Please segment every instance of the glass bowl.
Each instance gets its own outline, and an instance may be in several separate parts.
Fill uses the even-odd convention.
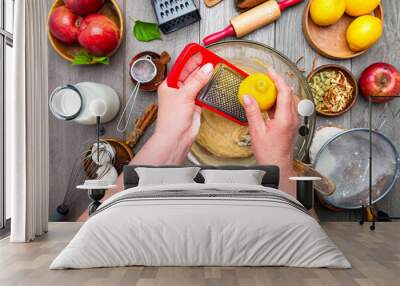
[[[305,78],[293,62],[276,50],[266,45],[257,42],[244,40],[230,40],[217,43],[207,46],[208,49],[249,73],[259,72],[266,73],[269,66],[273,67],[277,73],[281,75],[286,81],[293,91],[293,95],[297,100],[306,99],[312,100],[312,95]],[[195,142],[188,157],[189,161],[196,164],[205,165],[254,165],[256,162],[254,156],[243,158],[228,158],[218,157],[209,152],[199,144]],[[310,131],[308,135],[304,137],[298,135],[296,143],[294,147],[296,156],[296,159],[303,159],[310,145],[312,137],[314,133],[316,117],[314,113],[309,119],[309,127]]]

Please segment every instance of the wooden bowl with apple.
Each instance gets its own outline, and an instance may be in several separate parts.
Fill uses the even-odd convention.
[[[124,27],[123,16],[120,8],[115,0],[95,0],[85,1],[86,5],[82,7],[81,0],[56,0],[51,7],[48,16],[48,37],[51,45],[58,54],[67,61],[85,64],[95,64],[107,60],[117,51],[122,41],[124,33]],[[90,32],[92,29],[101,29],[106,32],[100,38],[94,39]],[[87,55],[90,60],[89,62],[82,62]],[[80,61],[75,61],[80,58]]]

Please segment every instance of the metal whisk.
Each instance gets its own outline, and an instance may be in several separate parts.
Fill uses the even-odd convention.
[[[74,163],[69,177],[67,189],[65,193],[63,201],[57,208],[57,212],[62,215],[67,215],[69,211],[72,202],[73,202],[76,195],[76,186],[83,184],[85,180],[92,179],[103,179],[110,170],[114,163],[115,157],[112,151],[112,147],[104,140],[100,140],[100,144],[99,148],[93,148],[94,145],[97,146],[97,140],[90,140],[82,145],[87,147],[82,151]],[[112,164],[103,165],[98,163],[104,162],[105,161],[111,162]],[[96,160],[92,158],[100,158]]]

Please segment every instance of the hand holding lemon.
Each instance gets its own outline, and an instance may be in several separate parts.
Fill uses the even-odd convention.
[[[260,108],[261,112],[267,111],[273,107],[276,101],[277,95],[277,91],[274,83],[271,78],[267,75],[262,73],[254,73],[245,78],[240,85],[238,95],[240,101],[243,106],[243,95],[251,95],[255,99],[258,104]]]
[[[291,89],[283,78],[271,68],[268,68],[267,74],[253,74],[247,77],[243,83],[241,92],[250,92],[244,95],[240,94],[244,107],[248,121],[248,127],[251,139],[251,147],[254,154],[259,165],[276,165],[280,167],[280,188],[286,190],[295,195],[295,186],[288,178],[295,175],[293,168],[294,149],[293,147],[296,141],[299,125],[299,120],[296,108],[295,97],[291,94]],[[265,101],[276,100],[274,115],[266,120],[258,108],[260,103],[260,98]],[[257,90],[258,100],[252,92],[261,81],[262,90],[264,90],[264,83],[268,85],[268,93],[260,93],[265,95],[261,97]],[[273,106],[268,104],[267,106]]]

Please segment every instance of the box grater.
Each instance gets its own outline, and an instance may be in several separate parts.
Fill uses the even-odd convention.
[[[187,26],[200,20],[201,19],[199,11],[192,0],[151,0],[157,19],[160,30],[165,34],[170,33]]]
[[[211,79],[207,85],[203,89],[196,98],[196,104],[212,111],[230,120],[242,125],[247,125],[247,120],[244,108],[242,106],[239,101],[238,96],[239,84],[249,75],[238,68],[231,63],[222,58],[205,48],[197,44],[194,43],[187,45],[178,57],[167,79],[167,85],[174,88],[178,88],[178,82],[180,74],[188,60],[194,55],[198,53],[202,54],[202,60],[201,65],[208,63],[212,63],[214,66],[214,71]]]

